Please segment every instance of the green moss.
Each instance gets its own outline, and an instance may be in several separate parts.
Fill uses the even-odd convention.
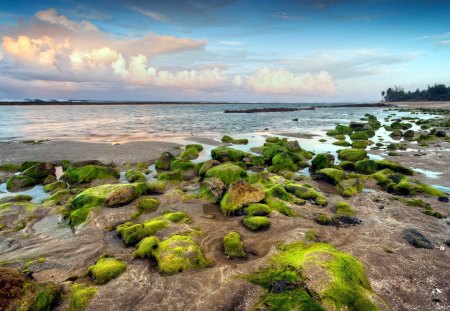
[[[125,263],[120,260],[109,257],[104,258],[99,258],[94,265],[89,267],[88,272],[89,276],[98,284],[104,284],[116,278],[125,271],[126,267]]]
[[[167,220],[161,219],[155,218],[157,219],[151,219],[144,222],[136,224],[129,222],[120,225],[116,227],[116,230],[126,245],[133,245],[140,241],[144,238],[148,236],[154,235],[157,231],[161,230],[167,227],[169,223]]]
[[[333,145],[346,147],[351,146],[351,144],[345,140],[340,140],[336,141],[332,143]]]
[[[305,239],[309,241],[313,241],[317,240],[317,234],[316,232],[312,230],[308,230],[305,234]]]
[[[251,161],[251,165],[255,166],[262,167],[265,165],[265,161],[263,156],[257,156],[251,155],[250,157]]]
[[[208,177],[215,177],[221,179],[224,183],[224,184],[228,186],[233,182],[237,180],[242,179],[247,177],[247,174],[245,170],[238,166],[231,163],[225,163],[211,168],[206,172],[205,176]]]
[[[311,165],[310,170],[314,172],[316,172],[324,168],[328,168],[333,166],[334,164],[334,156],[331,155],[326,153],[322,153],[315,156],[313,160],[311,161]]]
[[[340,167],[345,170],[354,170],[355,168],[355,163],[350,161],[341,161],[339,164]]]
[[[176,160],[175,156],[173,155],[169,152],[163,152],[156,162],[155,163],[155,168],[165,170],[169,170],[172,162]]]
[[[115,169],[108,167],[96,165],[87,165],[82,167],[74,168],[70,168],[64,173],[63,178],[66,181],[71,185],[76,184],[88,183],[98,179],[118,179],[120,176],[118,172]]]
[[[442,197],[447,195],[442,191],[435,188],[429,185],[422,183],[420,185],[420,191],[429,195],[437,197]]]
[[[33,161],[25,161],[27,162],[23,162],[20,166],[20,171],[22,171],[22,172],[40,163],[41,162]]]
[[[5,197],[0,199],[0,204],[14,202],[27,202],[32,200],[33,199],[31,196],[22,194],[17,194],[19,195],[9,196]]]
[[[265,202],[271,209],[280,213],[287,216],[295,216],[298,214],[289,206],[288,206],[286,202],[281,199],[275,197],[269,196],[265,198]]]
[[[371,301],[371,287],[365,276],[364,270],[360,262],[350,255],[342,252],[325,243],[315,243],[305,244],[298,242],[279,246],[279,253],[270,258],[272,265],[248,275],[244,275],[245,279],[266,289],[267,293],[261,298],[261,304],[265,305],[269,310],[322,310],[321,306],[334,310],[366,310],[370,311],[379,309]],[[290,284],[292,289],[280,292],[276,290],[279,283]],[[315,281],[311,286],[309,281],[310,277],[316,277]],[[320,285],[321,279],[329,280]],[[319,274],[322,278],[317,278]]]
[[[287,191],[293,194],[297,197],[304,200],[310,200],[315,204],[321,206],[326,206],[328,202],[327,201],[323,195],[317,191],[311,188],[304,186],[296,184],[287,184],[284,186]]]
[[[86,309],[89,304],[90,300],[94,297],[97,291],[96,287],[91,287],[85,286],[81,284],[72,284],[68,300],[69,301],[68,308],[69,311],[82,311]]]
[[[246,209],[245,207],[245,214],[249,216],[266,216],[270,214],[271,210],[271,209],[268,205],[260,203],[250,204]]]
[[[158,180],[159,182],[163,182],[167,181],[174,182],[182,181],[183,179],[183,177],[180,171],[176,170],[177,171],[164,172],[159,174],[158,176]]]
[[[187,214],[184,212],[170,212],[168,213],[167,213],[162,216],[163,218],[175,223],[180,222],[189,222],[191,219],[191,217]]]
[[[6,186],[7,190],[16,190],[33,186],[36,184],[36,181],[32,178],[28,176],[22,175],[16,175],[18,176],[13,176],[7,179]]]
[[[345,172],[341,170],[333,168],[327,168],[319,170],[320,178],[335,185],[339,183],[341,180],[345,178]]]
[[[342,135],[343,134],[350,134],[352,133],[352,129],[348,126],[338,124],[337,126],[336,124],[335,130],[337,133]]]
[[[407,175],[413,175],[413,170],[410,169],[401,165],[398,163],[386,160],[380,160],[376,162],[379,169],[389,169],[395,172],[401,173]]]
[[[144,213],[150,213],[156,211],[159,205],[159,200],[158,200],[155,198],[141,198],[137,203],[136,207],[139,212]]]
[[[345,160],[354,162],[365,159],[367,157],[367,153],[365,150],[357,149],[343,149],[338,152],[338,158],[341,160]]]
[[[222,142],[234,144],[248,144],[248,139],[235,139],[229,136],[225,135],[222,138]]]
[[[0,171],[7,172],[16,172],[20,170],[20,166],[19,164],[11,163],[2,163],[4,164],[0,164]]]
[[[268,137],[264,140],[268,143],[276,143],[280,141],[280,138],[278,137]]]
[[[371,144],[371,142],[367,140],[354,140],[351,145],[353,147],[351,148],[362,149],[366,149],[367,147],[367,146]]]
[[[224,237],[223,242],[225,253],[225,254],[231,258],[245,258],[246,256],[243,243],[241,242],[241,238],[239,234],[239,233],[233,231],[231,232],[230,232]]]
[[[350,197],[355,195],[358,193],[362,192],[363,188],[363,183],[360,178],[350,178],[348,179],[343,180],[336,185],[336,189],[342,196],[346,197]]]
[[[359,132],[355,132],[350,135],[350,139],[353,140],[367,140],[369,139],[369,135],[364,131],[357,131]]]
[[[244,226],[253,231],[259,231],[268,229],[270,225],[270,221],[267,217],[261,216],[245,216],[242,221],[244,225]]]
[[[72,196],[71,192],[68,190],[61,190],[54,193],[49,197],[43,200],[42,204],[43,203],[46,205],[61,205],[67,202]]]
[[[60,287],[50,282],[46,283],[33,286],[29,283],[25,285],[25,303],[20,307],[24,310],[39,311],[46,311],[51,310],[52,307],[59,298],[60,296]],[[34,286],[34,293],[28,293]]]
[[[316,222],[322,225],[329,225],[331,222],[331,218],[328,216],[324,214],[319,214],[314,218]]]
[[[63,181],[56,181],[52,183],[44,186],[43,188],[44,192],[52,192],[52,191],[65,189],[67,188],[67,184]]]
[[[148,183],[148,193],[153,194],[163,194],[165,191],[167,187],[167,182],[163,181],[158,181],[154,182]]]
[[[133,170],[128,170],[125,174],[125,178],[128,182],[132,183],[137,182],[146,182],[147,180],[143,173],[139,171]]]
[[[272,159],[272,166],[270,167],[271,171],[276,171],[274,172],[286,170],[291,171],[297,171],[298,169],[297,165],[295,165],[289,153],[283,152],[275,155]]]
[[[376,161],[367,159],[365,159],[363,160],[357,161],[355,164],[355,170],[361,173],[366,174],[372,174],[378,171],[378,166]]]
[[[206,261],[199,246],[188,236],[174,235],[169,238],[158,243],[157,247],[152,246],[150,252],[150,256],[154,258],[157,262],[159,271],[164,274],[170,275],[187,270],[198,268],[206,266]]]
[[[137,258],[150,258],[152,255],[152,251],[156,249],[161,241],[156,237],[154,236],[148,236],[141,240],[138,245],[136,250],[133,252],[133,256]]]
[[[181,153],[180,158],[184,160],[192,160],[198,158],[199,154],[199,151],[196,149],[198,148],[189,148],[185,147],[187,148]],[[173,164],[175,161],[171,163]]]
[[[193,148],[197,150],[199,152],[201,152],[203,150],[203,146],[199,144],[188,144],[185,146],[185,150],[187,150]]]
[[[353,217],[357,214],[356,213],[348,203],[341,201],[340,201],[337,206],[335,214],[336,217],[343,217],[341,216],[348,217]]]
[[[326,132],[326,135],[331,136],[341,135],[340,134],[338,131],[334,130],[330,130]]]
[[[290,151],[288,149],[280,145],[276,144],[270,144],[267,146],[265,146],[263,150],[263,154],[262,154],[266,162],[267,161],[271,161],[274,156],[280,153],[286,152]]]
[[[229,161],[234,162],[241,161],[247,154],[244,152],[240,150],[235,149],[222,146],[214,149],[211,152],[212,159],[216,160],[220,162],[225,162]]]

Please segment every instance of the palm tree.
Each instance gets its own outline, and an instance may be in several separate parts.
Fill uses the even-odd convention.
[[[384,102],[385,92],[386,91],[382,91],[381,93],[382,97],[382,102]]]

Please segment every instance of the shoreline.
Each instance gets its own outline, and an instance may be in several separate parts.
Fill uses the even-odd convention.
[[[416,102],[389,102],[386,104],[390,105],[394,105],[398,107],[399,108],[428,108],[439,109],[450,110],[450,101],[418,101]]]

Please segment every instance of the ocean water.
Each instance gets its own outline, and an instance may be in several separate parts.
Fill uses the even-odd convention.
[[[120,142],[138,140],[151,140],[157,137],[179,137],[185,135],[195,135],[216,136],[220,134],[243,134],[267,132],[306,133],[315,134],[334,127],[336,123],[344,123],[361,118],[367,112],[383,118],[391,112],[378,108],[321,108],[311,111],[277,112],[244,114],[225,114],[224,109],[245,109],[271,107],[285,107],[292,108],[309,107],[310,104],[186,104],[171,105],[159,104],[157,105],[116,105],[112,106],[98,105],[44,106],[0,106],[0,141],[40,140],[44,139],[55,140],[89,141],[104,142]]]

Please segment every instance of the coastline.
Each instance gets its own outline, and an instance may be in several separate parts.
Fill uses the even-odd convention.
[[[448,101],[419,101],[415,102],[389,102],[385,104],[390,105],[398,106],[400,108],[428,108],[439,109],[450,110],[450,102]]]

